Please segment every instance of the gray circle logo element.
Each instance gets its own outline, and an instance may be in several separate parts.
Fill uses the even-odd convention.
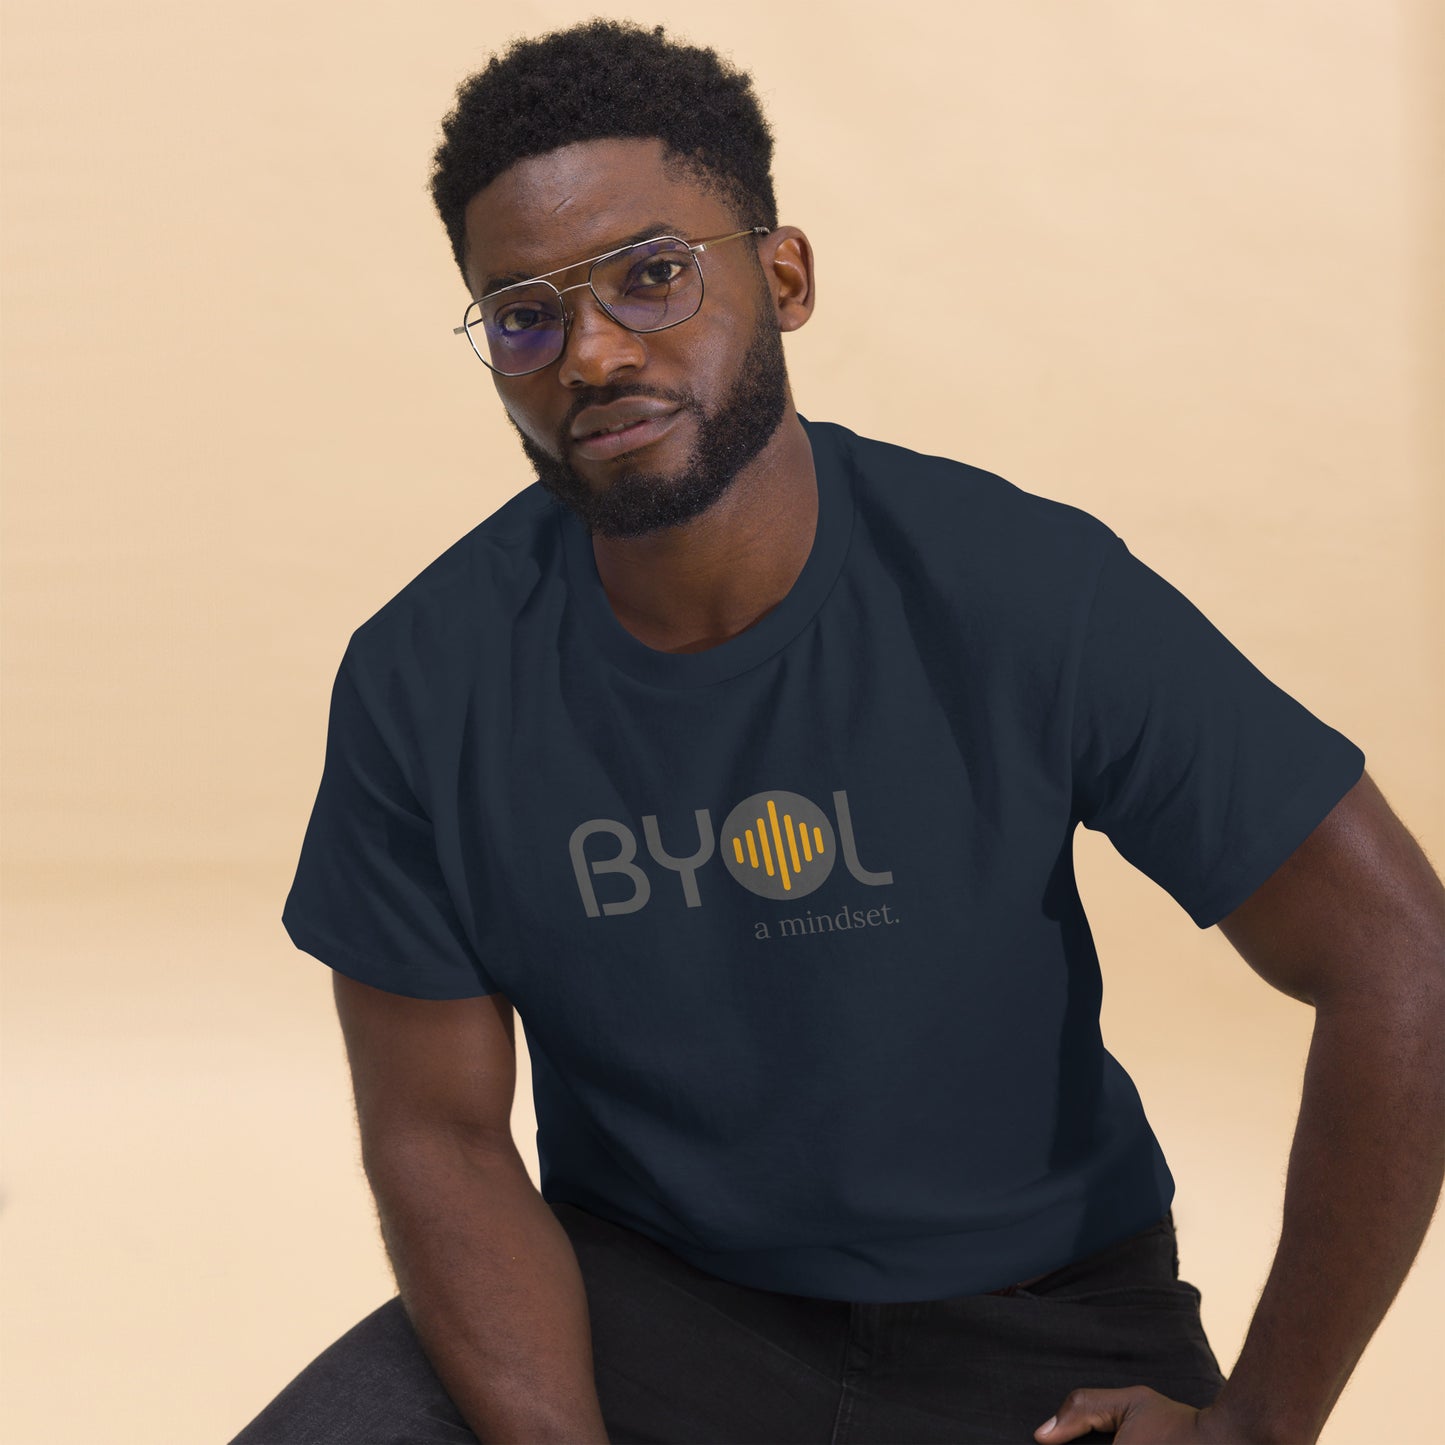
[[[724,820],[718,846],[732,878],[755,894],[768,898],[791,899],[810,894],[829,877],[838,850],[832,824],[820,808],[804,796],[783,790],[755,794],[736,805]]]

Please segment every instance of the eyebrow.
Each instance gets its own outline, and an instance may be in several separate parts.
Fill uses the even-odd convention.
[[[686,239],[682,229],[667,221],[658,221],[620,238],[601,252],[583,260],[595,259],[595,255],[604,255],[619,248],[662,235],[675,235],[682,239]],[[578,261],[554,269],[550,272],[536,273],[515,272],[510,274],[489,276],[484,280],[481,295],[485,296],[498,289],[559,271],[571,269],[582,262]]]

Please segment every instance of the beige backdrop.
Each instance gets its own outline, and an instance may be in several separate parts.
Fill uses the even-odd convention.
[[[429,158],[456,84],[504,43],[597,13],[573,4],[5,0],[3,63],[5,948],[4,952],[3,1439],[19,1445],[222,1441],[392,1287],[359,1160],[328,968],[292,947],[278,920],[319,776],[329,687],[348,633],[442,550],[532,479],[486,374],[452,330],[467,300],[425,188]],[[1442,438],[1441,7],[1430,0],[996,0],[904,6],[699,3],[601,12],[670,26],[750,68],[775,130],[781,220],[804,228],[815,247],[820,301],[808,327],[785,339],[796,398],[805,415],[982,466],[1102,517],[1283,687],[1362,746],[1371,773],[1432,857],[1442,859]],[[1100,836],[1079,831],[1078,870],[1106,973],[1104,1038],[1135,1079],[1175,1174],[1183,1273],[1202,1287],[1205,1325],[1228,1371],[1272,1257],[1312,1013],[1257,980],[1216,930],[1203,931]],[[1334,1413],[1325,1442],[1435,1441],[1444,1247],[1437,1227]],[[876,288],[890,247],[923,237],[941,263],[936,291],[899,307]],[[535,1176],[534,1122],[524,1058],[514,1124]]]

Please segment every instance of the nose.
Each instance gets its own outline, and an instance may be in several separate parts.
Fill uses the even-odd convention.
[[[621,370],[642,368],[647,359],[645,338],[623,326],[607,313],[590,289],[584,285],[573,292],[575,299],[562,355],[558,362],[558,377],[564,386],[603,388]]]

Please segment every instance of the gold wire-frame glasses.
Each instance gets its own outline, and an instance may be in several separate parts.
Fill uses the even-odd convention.
[[[647,238],[495,290],[471,302],[464,313],[463,324],[453,328],[453,334],[465,335],[473,351],[482,362],[499,375],[518,376],[531,374],[553,364],[564,352],[573,316],[561,300],[565,292],[587,288],[604,311],[626,329],[642,334],[671,328],[695,316],[701,306],[704,289],[703,274],[695,254],[742,236],[771,234],[769,226],[757,225],[746,229],[709,237],[690,243],[682,238],[666,234]],[[640,253],[662,241],[673,241],[690,254],[697,279],[697,304],[688,314],[652,327],[634,326],[623,320],[593,286],[593,275],[598,265],[626,252],[636,251]],[[546,361],[521,371],[504,371],[483,354],[485,326],[482,304],[510,292],[542,284],[555,294],[562,314],[562,325],[555,352]],[[548,278],[571,271],[582,265],[588,265],[587,279],[567,287],[558,288]],[[478,344],[477,331],[483,332],[482,346]]]

